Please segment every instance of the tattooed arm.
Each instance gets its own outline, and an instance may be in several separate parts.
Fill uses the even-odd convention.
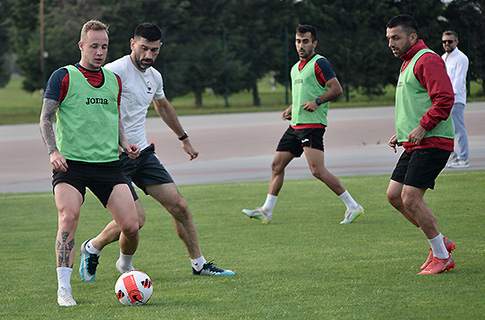
[[[53,128],[53,124],[52,122],[55,114],[59,107],[59,102],[55,100],[44,98],[40,119],[40,129],[43,140],[46,146],[50,157],[50,162],[52,167],[55,171],[59,171],[66,172],[68,167],[65,157],[58,151],[56,144],[56,140]]]

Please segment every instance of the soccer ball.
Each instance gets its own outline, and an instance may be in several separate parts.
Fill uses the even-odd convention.
[[[123,305],[131,306],[135,306],[142,305],[146,304],[151,297],[153,292],[153,285],[151,280],[148,275],[141,271],[136,270],[132,270],[122,274],[117,281],[115,285],[115,292],[118,299]]]

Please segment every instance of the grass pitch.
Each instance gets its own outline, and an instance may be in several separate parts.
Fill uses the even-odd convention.
[[[63,308],[57,306],[54,245],[57,228],[57,215],[53,197],[50,193],[0,194],[0,259],[2,270],[0,274],[0,319],[298,319],[481,319],[485,313],[484,300],[485,225],[483,199],[485,188],[485,171],[442,173],[434,191],[428,191],[424,198],[437,216],[441,232],[455,242],[457,248],[453,255],[457,268],[445,274],[430,276],[416,276],[420,266],[427,257],[429,246],[424,236],[387,203],[385,193],[389,180],[388,176],[341,177],[342,183],[365,208],[365,214],[350,225],[340,225],[345,208],[339,199],[317,180],[290,180],[285,183],[276,207],[272,224],[264,225],[243,215],[241,209],[262,205],[267,191],[268,182],[237,183],[191,186],[181,186],[180,191],[186,197],[195,220],[203,253],[208,260],[215,259],[216,265],[234,270],[236,277],[197,277],[192,275],[188,255],[182,242],[175,234],[171,217],[152,198],[140,196],[147,213],[146,225],[141,231],[140,245],[134,260],[135,267],[147,273],[154,283],[154,293],[148,304],[142,307],[126,307],[117,302],[114,292],[114,285],[119,275],[114,266],[119,253],[119,245],[113,244],[103,249],[95,283],[82,283],[78,272],[80,243],[98,233],[111,218],[109,214],[91,193],[87,194],[76,236],[77,251],[71,283],[78,306]]]

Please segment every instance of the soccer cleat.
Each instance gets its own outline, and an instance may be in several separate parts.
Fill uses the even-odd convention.
[[[77,305],[76,301],[73,299],[72,294],[72,288],[68,288],[61,287],[58,291],[58,302],[59,306],[72,306]]]
[[[81,260],[79,270],[81,277],[84,282],[95,282],[96,269],[99,262],[98,263],[99,255],[89,253],[86,248],[86,244],[91,240],[86,240],[81,246],[80,253],[81,251]]]
[[[364,210],[362,206],[360,205],[358,205],[355,209],[351,210],[349,209],[345,211],[345,213],[344,220],[339,223],[341,224],[347,224],[351,223],[360,216],[364,214]]]
[[[446,259],[439,259],[435,257],[434,256],[432,260],[424,270],[419,273],[417,274],[419,275],[432,274],[439,274],[450,270],[454,268],[455,268],[455,263],[451,255]]]
[[[242,209],[242,212],[250,218],[253,218],[257,220],[261,220],[263,224],[268,224],[272,222],[272,215],[269,215],[264,212],[263,209],[258,207],[254,210],[244,209]]]
[[[203,267],[200,271],[196,271],[193,267],[193,273],[194,275],[215,276],[231,276],[236,274],[233,271],[229,270],[225,270],[214,266],[212,262],[206,262],[203,266]]]
[[[128,268],[126,268],[122,266],[121,265],[121,261],[119,258],[116,263],[116,268],[120,273],[124,273],[132,270],[136,270],[135,269],[131,264]]]
[[[447,166],[449,168],[466,168],[470,166],[468,160],[463,160],[457,159],[453,161],[448,163]]]
[[[455,250],[455,244],[450,240],[445,237],[443,237],[443,240],[446,248],[449,253],[451,254],[452,251]],[[421,270],[425,269],[432,260],[433,258],[433,253],[432,248],[429,248],[430,253],[429,254],[427,259],[424,264],[420,267]]]

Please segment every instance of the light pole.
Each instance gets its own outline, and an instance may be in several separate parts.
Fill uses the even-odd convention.
[[[40,4],[39,8],[40,12],[40,70],[42,74],[42,88],[45,88],[46,79],[45,74],[45,67],[44,62],[45,64],[46,53],[44,47],[44,0],[40,0]]]

